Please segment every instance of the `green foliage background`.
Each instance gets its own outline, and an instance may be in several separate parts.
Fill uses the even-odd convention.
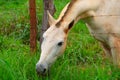
[[[89,33],[83,21],[81,21],[75,25],[71,31],[70,31],[68,39],[68,43],[67,48],[63,56],[60,57],[51,68],[50,75],[51,76],[45,77],[38,77],[35,70],[35,66],[39,58],[40,51],[39,47],[36,54],[31,56],[29,50],[29,28],[30,30],[29,21],[29,11],[28,0],[0,0],[0,80],[120,80],[120,69],[114,68],[111,62],[111,61],[106,58],[103,51],[99,45],[99,44]],[[41,23],[42,18],[43,10],[42,0],[36,0],[37,8],[37,14],[38,26],[37,24],[38,30],[38,40],[40,39],[39,38]],[[54,16],[56,19],[62,9],[69,1],[70,0],[54,0],[55,5],[57,10],[55,15]],[[38,42],[38,48],[39,46],[39,40]]]

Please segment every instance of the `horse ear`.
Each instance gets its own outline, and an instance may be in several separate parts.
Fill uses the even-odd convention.
[[[68,32],[73,26],[75,21],[73,20],[72,22],[68,24],[68,28],[67,26],[64,31],[66,32],[64,33],[68,33]]]
[[[49,25],[51,25],[57,21],[51,16],[51,15],[48,10],[47,12]]]
[[[74,20],[68,25],[68,29],[71,29],[74,24]]]

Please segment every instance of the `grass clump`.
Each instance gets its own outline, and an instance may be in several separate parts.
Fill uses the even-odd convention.
[[[50,76],[42,78],[43,77],[38,77],[36,73],[35,66],[39,58],[39,52],[40,54],[39,48],[37,51],[35,55],[30,55],[29,44],[29,21],[28,0],[0,0],[0,51],[0,80],[119,80],[120,78],[120,69],[113,67],[110,60],[109,60],[104,56],[103,51],[100,46],[98,42],[92,37],[91,36],[83,21],[81,21],[73,27],[71,31],[70,32],[68,39],[68,45],[66,51],[65,51],[63,56],[62,56],[55,62],[51,68],[50,72]],[[38,28],[40,32],[41,21],[43,12],[42,1],[40,0],[36,0],[37,8]],[[54,2],[56,7],[57,13],[56,11],[55,17],[58,17],[59,14],[62,9],[69,1],[70,0],[55,0]],[[39,46],[39,41],[38,44]]]

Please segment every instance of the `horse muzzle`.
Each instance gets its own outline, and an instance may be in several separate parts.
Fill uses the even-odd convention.
[[[41,64],[37,63],[36,66],[36,71],[38,75],[40,75],[44,76],[48,74],[48,65],[46,64]]]

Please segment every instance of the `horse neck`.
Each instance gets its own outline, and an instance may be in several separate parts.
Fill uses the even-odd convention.
[[[103,0],[101,5],[99,9],[98,9],[96,14],[99,15],[114,15],[112,16],[119,15],[120,13],[120,0]]]
[[[58,19],[57,24],[58,25],[64,25],[65,26],[72,22],[73,20],[77,20],[75,19],[80,15],[81,15],[85,12],[92,10],[95,10],[99,5],[101,1],[102,0],[73,0],[69,3],[68,3],[61,13]],[[94,3],[91,3],[92,2]]]
[[[59,24],[63,25],[68,24],[72,21],[75,20],[75,19],[77,15],[76,13],[79,13],[74,11],[76,11],[74,6],[75,6],[76,1],[75,3],[76,0],[73,2],[73,1],[69,3],[65,6],[61,12],[57,21],[57,24]],[[74,12],[74,13],[73,14],[73,12]]]

